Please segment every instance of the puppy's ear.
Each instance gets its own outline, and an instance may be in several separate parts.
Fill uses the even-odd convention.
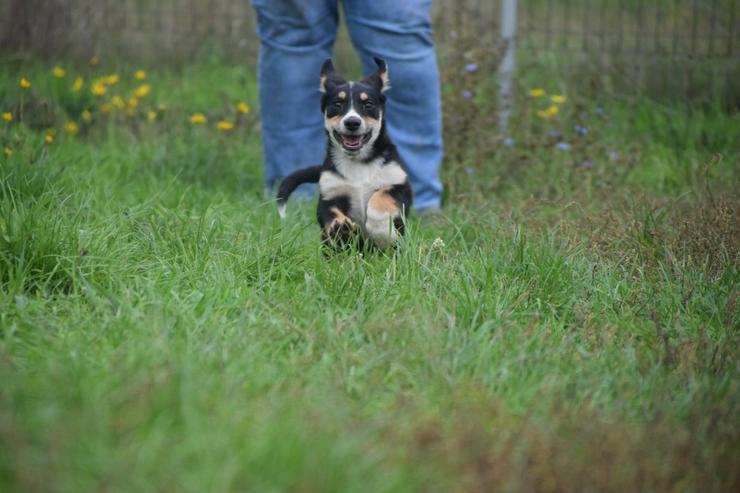
[[[319,90],[323,93],[327,92],[327,88],[331,87],[333,85],[338,85],[344,82],[343,78],[338,74],[336,72],[332,61],[329,57],[322,65],[320,75],[320,85]]]
[[[387,63],[382,59],[374,56],[374,60],[378,68],[378,70],[373,74],[365,79],[365,82],[376,87],[380,92],[384,92],[391,88],[388,73]]]

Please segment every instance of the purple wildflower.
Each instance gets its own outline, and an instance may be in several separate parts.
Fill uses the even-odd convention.
[[[472,167],[466,166],[464,168],[465,173],[469,176],[472,176],[474,172],[474,170]]]
[[[602,107],[598,107],[595,109],[595,113],[600,116],[603,116],[604,114],[604,109]]]
[[[592,161],[587,159],[582,162],[580,166],[583,168],[587,169],[591,169],[593,167],[593,163]]]
[[[609,155],[609,159],[612,161],[614,161],[618,160],[619,156],[619,153],[615,151],[610,151]]]
[[[588,130],[587,128],[580,125],[575,125],[575,131],[579,134],[584,136],[588,134]]]
[[[476,72],[478,68],[478,64],[474,63],[469,63],[471,64],[467,64],[465,68],[468,73],[472,73]]]
[[[470,99],[473,97],[473,93],[472,92],[468,90],[464,90],[462,93],[463,98],[466,99]]]
[[[557,149],[558,149],[562,151],[569,151],[571,147],[570,144],[569,144],[565,142],[560,142],[556,145]]]
[[[509,137],[508,137],[503,140],[503,144],[506,146],[512,146],[515,144],[515,140],[513,138]]]

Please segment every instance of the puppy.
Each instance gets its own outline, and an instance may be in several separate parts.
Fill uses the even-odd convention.
[[[390,88],[386,62],[379,58],[374,58],[378,68],[376,72],[361,81],[348,81],[336,72],[331,59],[325,60],[320,73],[321,106],[327,138],[327,147],[323,164],[298,170],[284,179],[279,188],[277,197],[279,214],[284,218],[287,198],[302,183],[319,183],[319,197],[317,216],[321,231],[322,241],[336,248],[346,245],[354,235],[362,246],[367,242],[382,249],[394,244],[404,230],[404,222],[412,204],[412,192],[405,169],[386,130],[385,117],[385,91]]]

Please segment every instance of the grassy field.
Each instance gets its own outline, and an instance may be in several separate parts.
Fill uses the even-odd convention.
[[[491,112],[484,79],[470,100],[452,82],[446,83],[447,147],[445,210],[441,217],[412,218],[407,238],[396,252],[363,256],[350,252],[327,258],[320,249],[312,204],[292,203],[284,223],[263,195],[254,75],[240,67],[206,60],[178,71],[152,70],[138,81],[131,66],[66,67],[55,78],[48,63],[3,58],[0,73],[0,111],[12,113],[10,121],[1,121],[0,192],[0,491],[304,491],[737,491],[740,487],[740,280],[739,117],[716,110],[610,100],[551,83],[540,97],[528,95],[548,74],[528,74],[522,84],[510,136],[496,136],[489,126],[455,120],[456,113],[482,119]],[[120,79],[99,80],[106,94],[91,95],[96,78],[115,73]],[[568,96],[549,112],[553,92]],[[203,113],[205,124],[190,123],[195,113]],[[235,125],[232,130],[218,130],[219,120]],[[26,91],[18,86],[23,76],[32,84]],[[239,101],[253,106],[239,113]]]

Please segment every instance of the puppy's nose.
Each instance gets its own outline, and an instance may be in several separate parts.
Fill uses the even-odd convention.
[[[361,122],[360,118],[356,117],[350,117],[344,120],[344,125],[347,130],[351,131],[355,131],[360,128],[362,122]]]

